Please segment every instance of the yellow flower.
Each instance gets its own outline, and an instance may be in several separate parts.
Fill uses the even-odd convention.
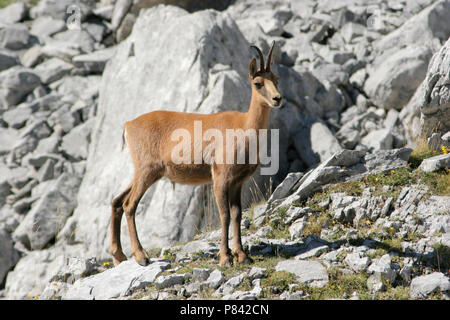
[[[395,173],[395,170],[391,170],[391,174]]]
[[[443,153],[444,154],[448,154],[448,150],[447,150],[446,146],[442,145],[441,148],[441,149]]]
[[[367,226],[368,225],[370,224],[370,220],[366,220],[365,222]]]
[[[199,234],[195,234],[195,237],[199,237]]]
[[[104,261],[103,266],[107,266],[111,265],[111,262],[107,262],[109,261],[105,262]]]
[[[331,289],[335,289],[335,286],[333,285],[330,286]]]

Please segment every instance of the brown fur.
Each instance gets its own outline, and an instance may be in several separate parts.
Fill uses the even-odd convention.
[[[217,204],[219,209],[222,228],[222,234],[220,252],[220,264],[232,264],[232,257],[229,253],[228,242],[228,230],[231,215],[235,232],[233,250],[239,263],[252,261],[242,249],[240,224],[241,218],[241,189],[243,184],[256,170],[258,164],[219,164],[215,162],[211,164],[175,164],[171,159],[172,149],[178,142],[171,140],[171,135],[174,130],[182,128],[188,130],[193,138],[194,121],[201,121],[203,131],[212,128],[220,130],[225,138],[225,129],[267,129],[269,124],[269,117],[270,109],[279,107],[281,97],[276,87],[277,79],[270,70],[271,56],[273,48],[273,43],[265,69],[262,63],[260,70],[256,70],[256,59],[251,60],[249,71],[249,78],[252,90],[251,100],[248,112],[244,113],[233,111],[229,111],[206,115],[201,114],[161,111],[156,111],[145,114],[125,124],[124,129],[135,171],[133,179],[128,187],[117,197],[112,202],[112,212],[110,229],[111,233],[111,243],[110,250],[116,264],[126,260],[120,244],[120,222],[124,211],[126,216],[129,232],[132,252],[137,262],[144,265],[148,264],[148,258],[139,241],[135,224],[135,211],[140,200],[147,189],[160,178],[165,177],[176,183],[195,185],[212,183]],[[191,150],[194,150],[194,141],[191,141]],[[248,155],[248,140],[245,151]],[[225,149],[223,145],[223,153],[225,157]],[[203,142],[204,149],[207,142]]]

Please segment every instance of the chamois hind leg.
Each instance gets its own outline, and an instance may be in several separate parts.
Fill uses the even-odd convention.
[[[124,202],[123,207],[126,216],[132,253],[138,263],[143,266],[148,265],[149,261],[148,256],[143,249],[138,237],[135,221],[135,213],[140,200],[148,188],[154,183],[161,178],[160,171],[151,167],[149,167],[136,173],[131,186],[131,190],[128,197]]]
[[[228,196],[229,192],[227,184],[225,180],[225,176],[218,171],[216,166],[212,169],[213,177],[213,186],[216,202],[219,210],[221,223],[221,241],[219,253],[219,265],[232,265],[232,258],[228,245],[228,236],[230,220],[230,212],[229,207]]]
[[[234,232],[233,239],[233,247],[232,252],[237,258],[238,263],[243,263],[248,264],[253,262],[251,258],[249,258],[245,252],[242,247],[241,236],[241,220],[242,216],[241,197],[241,190],[242,186],[237,186],[232,188],[229,196],[230,210]]]
[[[123,210],[122,206],[123,204],[124,198],[128,196],[131,189],[131,184],[117,197],[111,202],[112,208],[111,220],[110,227],[110,248],[109,252],[113,255],[114,261],[116,265],[127,259],[122,250],[120,238],[120,229],[121,221],[123,214]]]

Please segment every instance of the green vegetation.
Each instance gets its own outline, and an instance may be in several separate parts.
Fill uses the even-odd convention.
[[[435,156],[440,154],[440,152],[431,149],[428,144],[426,139],[424,137],[418,144],[412,152],[409,159],[409,163],[410,163],[412,168],[416,168],[419,167],[422,161],[427,158]]]
[[[441,272],[445,272],[450,269],[450,247],[447,246],[442,244],[443,243],[440,243],[433,245],[434,252],[436,257],[435,258],[435,264],[437,267]]]
[[[2,8],[6,7],[15,2],[17,1],[15,0],[0,0],[0,8]]]
[[[308,218],[308,222],[305,227],[303,231],[304,236],[307,237],[314,234],[320,237],[322,229],[327,227],[330,225],[330,221],[332,220],[327,211],[323,211],[318,215],[312,215]]]
[[[359,294],[368,294],[367,284],[366,286],[368,276],[364,273],[354,274],[344,274],[341,269],[337,268],[328,268],[329,282],[324,287],[320,288],[315,288],[302,285],[302,290],[310,295],[310,299],[314,300],[323,299],[338,299],[351,296],[353,292],[357,292]]]
[[[289,272],[283,271],[276,271],[272,272],[268,272],[268,277],[261,280],[261,286],[263,290],[263,298],[271,298],[273,295],[272,290],[275,288],[280,292],[284,291],[289,289],[290,284],[296,283],[296,279],[295,275]]]
[[[0,8],[3,8],[9,6],[9,5],[14,3],[18,1],[19,0],[0,0]],[[40,1],[38,0],[27,0],[26,2],[30,7],[34,7]]]

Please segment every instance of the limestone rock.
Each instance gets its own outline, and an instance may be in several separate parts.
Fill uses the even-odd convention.
[[[448,168],[450,168],[450,154],[442,154],[444,155],[440,155],[425,159],[424,159],[420,165],[420,169],[426,172],[432,172],[437,171],[441,169]]]
[[[2,9],[0,9],[0,21],[4,23],[8,23],[10,24],[19,22],[25,18],[28,12],[28,8],[24,2],[19,1],[14,3],[13,3],[6,7]]]
[[[70,287],[62,298],[66,300],[102,300],[126,296],[136,290],[144,287],[152,283],[160,273],[170,267],[170,263],[163,261],[160,262],[156,261],[145,267],[141,266],[134,261],[126,261],[113,268],[92,276],[78,280]]]
[[[18,66],[16,66],[6,70],[0,74],[0,91],[2,98],[0,101],[7,107],[10,107],[17,104],[29,93],[38,86],[41,84],[40,80],[36,73],[29,69]]]
[[[329,279],[326,270],[320,263],[316,261],[294,260],[285,260],[278,263],[276,267],[276,271],[285,271],[293,273],[297,277],[298,281],[303,282],[311,286],[316,287],[322,287],[327,284]]]
[[[442,273],[438,272],[435,272],[428,275],[421,276],[414,278],[411,282],[410,296],[414,298],[424,298],[431,293],[437,290],[440,290],[444,292],[450,290],[450,282],[449,278]]]
[[[79,177],[74,176],[67,174],[63,174],[49,190],[34,204],[32,209],[16,230],[14,233],[14,238],[35,250],[44,248],[49,241],[57,235],[64,225],[67,219],[72,213],[76,205],[76,196],[80,181]]]
[[[8,271],[16,264],[19,259],[19,253],[14,247],[13,241],[11,236],[5,228],[0,224],[0,252],[2,253],[0,257],[0,282],[4,282],[3,281]]]

